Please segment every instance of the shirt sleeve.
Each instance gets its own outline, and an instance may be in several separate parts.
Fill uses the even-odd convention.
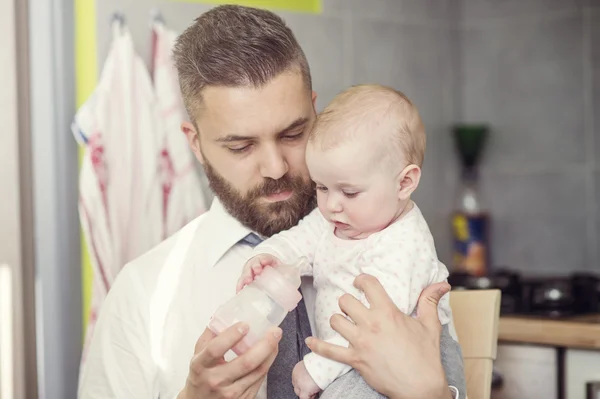
[[[126,265],[116,279],[103,304],[82,370],[78,397],[82,399],[103,398],[154,398],[159,395],[155,390],[156,370],[151,358],[149,348],[147,304],[145,307],[144,294],[140,282],[132,276],[131,269]]]
[[[461,392],[463,397],[466,390],[466,383],[464,369],[464,363],[460,346],[459,344],[452,336],[449,328],[450,324],[442,325],[442,331],[440,341],[441,362],[445,373],[447,382],[456,394],[455,398],[465,399],[459,395]]]
[[[320,240],[328,227],[328,223],[317,208],[304,218],[295,226],[289,229],[276,234],[264,241],[255,248],[252,254],[254,256],[263,253],[268,253],[276,257],[285,263],[292,264],[302,257],[306,258],[308,263],[301,271],[302,276],[312,275],[312,264],[314,260],[316,249]]]

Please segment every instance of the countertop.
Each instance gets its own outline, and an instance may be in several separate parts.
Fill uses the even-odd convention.
[[[578,316],[556,320],[526,316],[501,316],[499,326],[499,343],[523,343],[554,346],[559,347],[596,350],[600,350],[600,314],[592,314],[594,315]]]

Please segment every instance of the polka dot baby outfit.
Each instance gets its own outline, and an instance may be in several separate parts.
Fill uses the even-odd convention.
[[[255,248],[253,256],[263,253],[274,255],[284,263],[292,264],[300,257],[306,257],[311,265],[300,271],[303,276],[312,276],[316,292],[315,315],[316,337],[331,343],[347,347],[349,343],[330,327],[330,317],[336,313],[342,313],[338,304],[339,297],[346,293],[352,294],[368,307],[368,303],[362,293],[353,286],[354,278],[364,273],[376,276],[401,312],[413,314],[421,291],[430,284],[447,280],[448,274],[446,267],[438,260],[432,236],[420,209],[415,205],[405,216],[385,229],[360,240],[349,240],[338,238],[334,233],[334,226],[325,219],[317,208],[300,221],[298,225],[269,238]],[[351,367],[311,353],[303,358],[307,370],[320,388],[324,389],[337,378],[349,371]],[[438,314],[442,324],[447,324],[452,318],[447,294],[440,301]]]

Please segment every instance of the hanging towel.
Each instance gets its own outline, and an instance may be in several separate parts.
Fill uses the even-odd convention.
[[[166,28],[163,22],[156,20],[153,25],[153,72],[154,86],[163,129],[160,136],[161,152],[159,166],[162,189],[164,229],[163,238],[169,237],[199,215],[207,210],[208,189],[201,181],[197,166],[198,162],[191,151],[187,139],[181,130],[181,124],[188,119],[180,93],[177,74],[172,55],[173,48],[176,37],[176,33]]]
[[[141,58],[135,53],[132,38],[127,28],[117,21],[113,25],[113,41],[98,84],[90,98],[77,112],[72,127],[73,135],[84,148],[79,185],[79,213],[84,237],[90,256],[93,270],[92,307],[86,334],[83,361],[99,310],[120,269],[127,263],[159,243],[163,236],[162,207],[162,190],[159,168],[162,134],[155,95],[150,75]]]

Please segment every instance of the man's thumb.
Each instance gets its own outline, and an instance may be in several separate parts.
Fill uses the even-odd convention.
[[[440,324],[438,316],[438,304],[440,300],[445,294],[449,292],[451,288],[449,284],[445,282],[442,282],[433,284],[424,289],[419,298],[417,305],[417,318],[428,327],[435,328],[439,328]]]

